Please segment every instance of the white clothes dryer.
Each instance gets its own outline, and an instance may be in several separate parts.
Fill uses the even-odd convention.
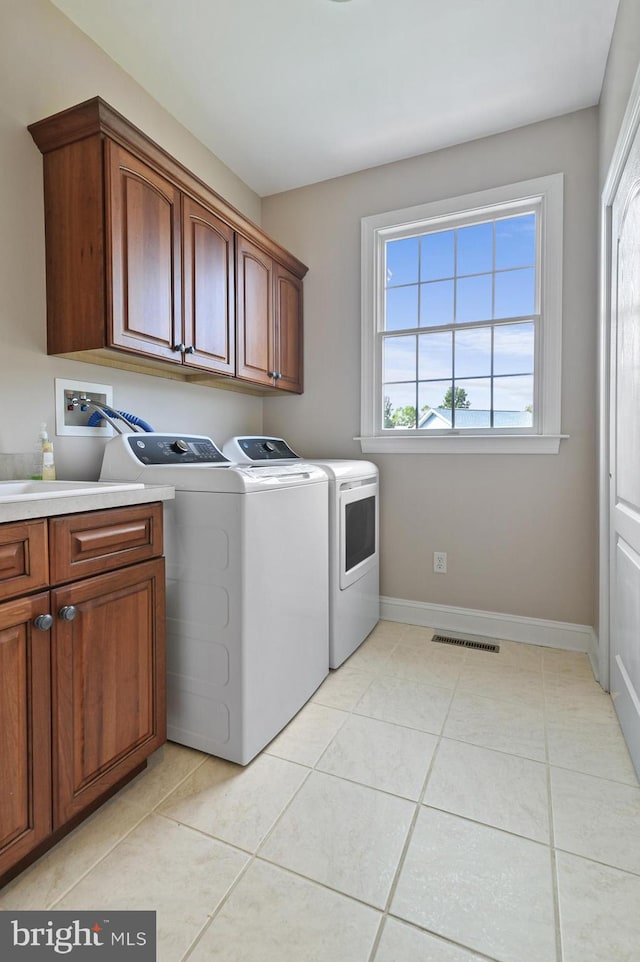
[[[294,464],[267,464],[257,469],[231,464],[208,437],[149,433],[117,435],[106,444],[101,478],[174,485],[176,499],[165,503],[165,550],[167,587],[168,739],[245,765],[288,723],[328,675],[328,483],[324,471],[301,461]]]
[[[379,484],[377,465],[365,460],[311,459],[311,463],[325,471],[329,480],[329,666],[336,669],[354,652],[374,628],[379,619]],[[257,467],[266,463],[296,465],[304,462],[282,438],[255,436],[235,436],[223,445],[223,454],[234,461]]]

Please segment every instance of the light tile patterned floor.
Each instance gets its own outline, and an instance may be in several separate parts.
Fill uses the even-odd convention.
[[[596,685],[586,656],[506,642],[495,655],[434,644],[429,630],[382,621],[358,652],[319,689],[314,698],[251,765],[244,768],[168,743],[139,777],[26,872],[0,892],[0,908],[146,908],[158,910],[159,962],[578,962],[640,962],[640,790],[609,697]]]

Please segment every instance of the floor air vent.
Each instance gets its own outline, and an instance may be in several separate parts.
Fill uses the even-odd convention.
[[[495,643],[466,638],[446,636],[439,634],[434,634],[431,640],[434,642],[485,651],[490,652],[498,653],[500,649],[499,645]]]

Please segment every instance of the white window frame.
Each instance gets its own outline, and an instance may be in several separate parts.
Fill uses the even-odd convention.
[[[561,439],[568,437],[561,432],[563,189],[563,173],[544,177],[363,218],[361,224],[362,255],[361,386],[361,448],[363,453],[520,453],[558,454]],[[387,240],[423,234],[431,230],[465,226],[478,221],[517,214],[520,210],[535,210],[537,217],[539,319],[535,363],[534,402],[534,427],[530,429],[444,429],[437,432],[415,429],[383,429],[382,424],[382,334],[384,330],[384,245]]]

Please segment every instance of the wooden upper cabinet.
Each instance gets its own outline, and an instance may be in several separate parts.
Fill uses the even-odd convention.
[[[302,281],[246,238],[237,237],[237,329],[238,355],[237,376],[258,383],[268,384],[281,390],[302,393]]]
[[[108,286],[104,219],[103,144],[100,136],[95,135],[46,154],[44,162],[47,322],[47,347],[49,355],[90,351],[106,347],[107,306],[106,301]]]
[[[277,263],[275,269],[275,334],[277,369],[280,375],[277,385],[280,389],[300,394],[303,389],[303,354],[302,283],[300,279]]]
[[[176,348],[182,340],[180,219],[181,197],[179,189],[129,152],[106,140],[107,196],[107,237],[111,271],[110,283],[107,287],[107,299],[111,306],[110,317],[111,327],[109,340],[114,346],[181,363],[181,353]]]
[[[235,371],[235,293],[234,230],[203,205],[185,195],[182,212],[184,302],[184,343],[186,347],[184,358],[185,364],[233,375]]]
[[[237,377],[272,386],[274,379],[273,299],[273,260],[259,248],[243,237],[237,237]]]
[[[308,268],[100,98],[93,99],[29,126],[29,130],[44,156],[48,352],[221,387],[235,377],[265,394],[274,389],[302,391],[302,280]]]

